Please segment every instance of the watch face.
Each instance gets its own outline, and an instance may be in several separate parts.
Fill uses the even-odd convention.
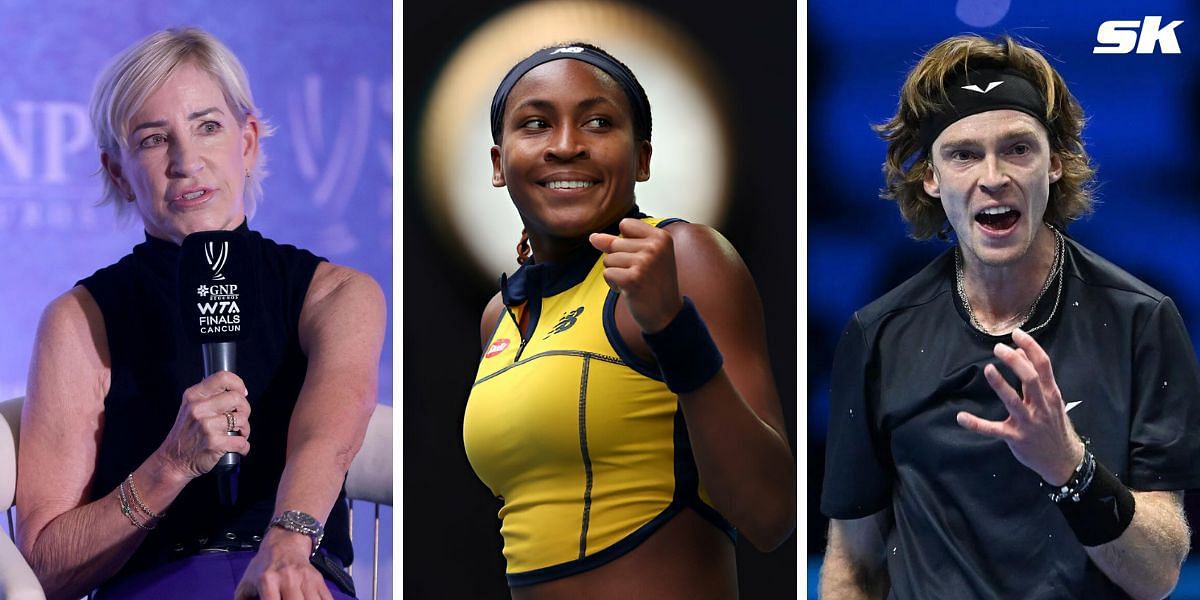
[[[291,511],[284,514],[296,525],[315,529],[321,527],[314,517],[305,513],[296,511]]]

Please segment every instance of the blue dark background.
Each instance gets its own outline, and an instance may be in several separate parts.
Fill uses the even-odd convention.
[[[819,514],[829,396],[829,374],[837,335],[854,311],[905,279],[946,248],[945,242],[913,242],[894,203],[878,198],[885,147],[869,127],[894,114],[902,81],[922,52],[946,37],[965,32],[1014,35],[1037,44],[1060,72],[1089,117],[1083,138],[1099,173],[1096,213],[1068,228],[1073,237],[1176,300],[1194,342],[1200,339],[1200,281],[1195,266],[1200,250],[1200,206],[1195,202],[1196,140],[1200,138],[1200,14],[1194,1],[1051,3],[1028,0],[964,1],[925,3],[849,2],[809,2],[807,35],[808,137],[807,188],[808,390],[808,552],[815,565],[825,545],[826,520]],[[1163,26],[1174,20],[1185,21],[1174,29],[1182,54],[1093,54],[1098,26],[1106,20],[1139,20],[1148,15],[1162,15]],[[1187,573],[1175,597],[1194,597],[1188,587],[1200,578]],[[1190,497],[1188,503],[1193,529],[1200,521]],[[810,572],[809,586],[816,585],[815,572]]]

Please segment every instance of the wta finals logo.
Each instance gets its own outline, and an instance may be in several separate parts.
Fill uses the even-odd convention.
[[[202,301],[198,303],[200,334],[235,333],[240,331],[240,309],[238,305],[239,295],[237,283],[223,283],[225,284],[200,285],[195,292]],[[226,265],[229,255],[229,241],[207,242],[205,246],[205,258],[212,273],[211,280],[222,281],[226,279],[222,271]]]
[[[216,251],[217,242],[208,242],[205,246],[205,255],[208,264],[213,273],[212,280],[217,281],[223,281],[225,278],[222,272],[228,257],[228,249],[229,245],[226,240],[220,243],[220,249]]]

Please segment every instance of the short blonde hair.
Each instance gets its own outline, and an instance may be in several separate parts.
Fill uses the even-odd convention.
[[[923,182],[930,165],[927,146],[922,148],[920,126],[923,117],[946,109],[949,103],[945,83],[957,72],[986,67],[1016,71],[1033,84],[1047,103],[1042,121],[1046,123],[1051,150],[1062,160],[1063,176],[1052,185],[1044,220],[1061,228],[1091,211],[1093,207],[1092,182],[1095,173],[1083,144],[1082,131],[1085,121],[1082,107],[1069,91],[1062,77],[1037,50],[1003,35],[991,41],[973,33],[947,38],[929,50],[909,73],[901,89],[898,111],[886,122],[873,127],[888,144],[886,161],[883,166],[886,184],[881,194],[883,198],[896,200],[902,215],[912,228],[912,237],[922,241],[940,233],[947,219],[940,201],[925,192]]]
[[[244,127],[250,115],[259,122],[259,141],[273,134],[273,129],[260,114],[254,102],[245,70],[235,55],[215,37],[197,27],[164,29],[148,36],[117,55],[103,70],[97,80],[90,103],[90,116],[99,151],[118,157],[126,148],[130,118],[181,64],[190,62],[211,75],[219,86],[240,127]],[[261,182],[267,175],[265,153],[260,145],[257,161],[246,188],[244,201],[247,215],[252,216],[262,192]],[[128,217],[129,204],[113,180],[102,170],[104,191],[99,204],[112,203],[119,218]]]

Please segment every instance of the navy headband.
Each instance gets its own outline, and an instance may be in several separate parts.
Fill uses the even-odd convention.
[[[631,71],[624,65],[596,48],[582,44],[569,45],[542,49],[515,65],[502,80],[496,91],[491,104],[491,132],[494,143],[500,144],[503,116],[508,96],[518,80],[535,67],[554,60],[571,59],[582,61],[598,68],[613,78],[624,91],[632,107],[634,132],[637,139],[649,140],[651,131],[651,116],[649,102],[644,90]]]
[[[1010,109],[1026,113],[1050,130],[1045,115],[1047,106],[1044,98],[1034,85],[1022,74],[1009,70],[986,68],[955,73],[945,81],[945,89],[950,103],[938,111],[924,116],[920,121],[919,132],[921,146],[927,153],[940,133],[956,121],[971,115],[994,110]]]

